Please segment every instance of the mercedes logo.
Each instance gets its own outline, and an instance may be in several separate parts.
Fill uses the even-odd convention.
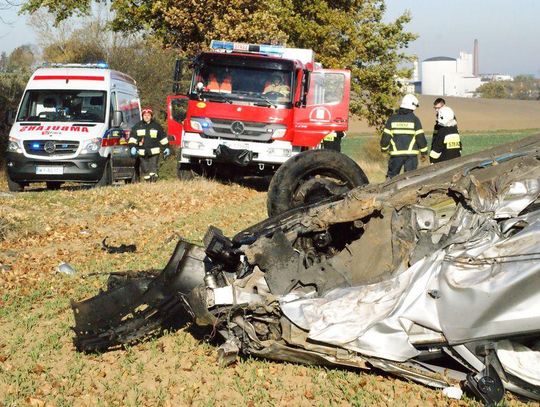
[[[244,124],[240,121],[236,121],[231,124],[231,130],[234,135],[240,135],[244,133],[245,128]]]
[[[55,143],[52,141],[47,141],[44,145],[44,150],[49,154],[51,154],[55,152],[56,148]]]

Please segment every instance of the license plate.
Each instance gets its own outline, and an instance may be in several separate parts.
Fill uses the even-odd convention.
[[[242,150],[247,149],[248,149],[249,145],[249,143],[233,141],[222,141],[221,145],[222,144],[232,149]]]
[[[37,166],[36,169],[36,174],[47,175],[62,175],[63,173],[63,167],[61,166]]]

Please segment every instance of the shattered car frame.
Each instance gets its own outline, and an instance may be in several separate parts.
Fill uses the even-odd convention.
[[[488,405],[502,400],[505,388],[538,401],[540,395],[540,134],[505,146],[406,173],[382,184],[359,187],[342,196],[292,210],[259,223],[229,239],[211,227],[204,238],[204,248],[180,241],[166,268],[155,277],[129,278],[88,300],[72,304],[75,314],[76,347],[85,351],[102,350],[152,334],[170,315],[187,311],[197,325],[208,325],[225,340],[218,351],[224,361],[233,360],[240,353],[293,362],[376,368],[435,387],[463,384],[469,391]]]

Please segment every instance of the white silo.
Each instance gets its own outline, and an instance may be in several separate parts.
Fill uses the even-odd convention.
[[[431,95],[440,95],[444,96],[448,93],[446,89],[449,85],[448,81],[457,73],[457,60],[449,57],[434,57],[424,60],[422,63],[422,68],[421,72],[422,80],[422,94]]]

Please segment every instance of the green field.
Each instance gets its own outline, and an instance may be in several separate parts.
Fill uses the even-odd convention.
[[[467,155],[499,145],[511,142],[539,132],[540,130],[523,130],[525,131],[505,132],[475,133],[469,133],[461,134],[463,149],[463,155]],[[379,136],[360,134],[349,134],[343,141],[343,152],[357,160],[362,160],[362,147],[367,141],[375,139],[378,141]],[[427,136],[429,147],[431,144],[431,135]]]

